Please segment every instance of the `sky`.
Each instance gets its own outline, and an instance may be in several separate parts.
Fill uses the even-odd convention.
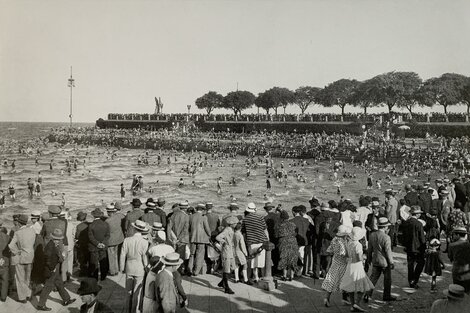
[[[292,89],[307,85],[321,87],[341,78],[364,80],[388,71],[414,71],[425,79],[453,71],[470,77],[470,1],[406,0],[250,1],[106,1],[0,0],[0,121],[33,121],[68,122],[71,89],[66,86],[72,65],[76,86],[73,90],[73,119],[78,122],[92,122],[111,113],[154,113],[154,97],[162,97],[164,113],[187,112],[187,105],[191,105],[191,113],[197,112],[194,100],[211,90],[224,94],[237,88],[257,94],[274,86]],[[332,111],[315,106],[306,112]],[[287,112],[298,113],[299,109],[293,106]],[[449,110],[464,111],[463,107]],[[346,112],[354,110],[346,107]]]

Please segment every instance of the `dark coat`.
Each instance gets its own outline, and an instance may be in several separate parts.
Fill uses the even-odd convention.
[[[296,226],[296,237],[299,248],[301,246],[305,246],[309,244],[309,239],[314,230],[313,227],[307,219],[301,216],[296,216],[291,220]]]
[[[432,206],[432,195],[427,192],[423,192],[418,194],[418,204],[425,213],[430,213]]]
[[[135,229],[132,225],[135,221],[139,219],[144,215],[144,211],[138,208],[134,208],[132,211],[128,212],[124,220],[125,234],[126,238],[131,236],[135,233]]]
[[[403,223],[403,244],[407,253],[424,253],[426,246],[426,242],[425,238],[423,225],[417,218],[411,218]]]
[[[44,251],[44,261],[45,259],[44,276],[45,278],[49,278],[52,277],[55,270],[59,270],[59,266],[63,261],[64,260],[60,260],[59,255],[61,253],[56,246],[52,240],[50,240],[46,245]]]
[[[156,207],[154,211],[154,213],[160,217],[160,221],[162,224],[165,229],[167,225],[167,218],[166,214],[162,208],[158,207]]]
[[[88,231],[89,241],[88,248],[90,252],[99,250],[97,246],[99,243],[103,243],[107,248],[109,242],[110,234],[110,229],[108,224],[104,221],[100,219],[96,219],[88,226]]]
[[[271,242],[276,243],[277,239],[275,234],[275,230],[276,230],[280,222],[280,215],[273,212],[269,212],[264,218],[266,223],[269,236]]]
[[[81,223],[77,225],[76,230],[75,236],[75,240],[77,240],[77,248],[81,250],[87,250],[88,248],[89,239],[88,234],[88,229],[89,223],[87,222],[81,222]]]
[[[8,245],[10,241],[10,237],[6,234],[0,231],[0,260],[3,260],[3,265],[4,266],[0,265],[0,269],[3,268],[8,268],[10,261],[9,263],[10,255],[10,251],[8,247]]]
[[[455,201],[459,201],[463,204],[464,206],[467,200],[467,189],[465,185],[459,182],[457,182],[454,184],[454,188],[456,197]]]
[[[409,191],[404,197],[405,202],[407,206],[419,205],[419,196],[417,192],[415,191]]]
[[[52,234],[55,228],[56,229],[61,229],[64,235],[67,234],[67,227],[68,225],[67,220],[60,218],[56,218],[54,217],[44,222],[41,232],[41,236],[45,239],[46,242],[50,240],[50,234]],[[63,243],[64,245],[68,245],[67,238],[67,236],[64,236]]]

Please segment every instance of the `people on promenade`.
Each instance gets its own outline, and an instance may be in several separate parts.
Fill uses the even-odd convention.
[[[423,212],[419,206],[416,205],[411,207],[411,211],[410,212],[411,216],[403,225],[403,244],[407,255],[408,271],[408,280],[410,288],[418,288],[419,279],[425,264],[425,258],[426,242],[423,224],[419,219]]]

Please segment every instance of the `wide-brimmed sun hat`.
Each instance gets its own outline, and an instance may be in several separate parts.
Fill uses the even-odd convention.
[[[236,216],[230,216],[225,219],[227,220],[225,220],[228,225],[231,225],[236,224],[240,221],[239,220]]]
[[[380,217],[378,220],[378,224],[377,225],[379,228],[386,227],[390,226],[391,224],[388,219],[389,218],[384,217]]]
[[[60,229],[54,229],[52,233],[50,235],[52,239],[60,240],[64,239],[64,235],[62,230]]]
[[[250,204],[249,202],[245,210],[245,211],[251,213],[255,213],[256,211],[256,206],[255,204],[251,202]]]
[[[355,241],[358,241],[365,237],[366,231],[361,227],[353,227],[352,231],[350,235],[351,239]]]
[[[172,252],[174,253],[169,253],[162,258],[161,261],[164,264],[168,266],[178,266],[182,264],[183,262],[184,261],[180,259],[180,255],[178,253]]]
[[[351,231],[351,228],[345,225],[340,225],[336,234],[336,236],[341,237],[343,237],[349,235]]]
[[[143,221],[139,220],[137,220],[133,223],[130,224],[137,230],[143,232],[148,232],[149,230],[147,225],[148,224]]]
[[[465,298],[465,288],[459,285],[455,284],[450,284],[448,288],[448,289],[443,290],[443,294],[449,298],[451,298],[457,300],[464,300]]]
[[[85,278],[80,282],[80,286],[77,292],[80,296],[85,295],[91,294],[98,293],[102,288],[98,283],[97,279],[88,277],[86,278]]]
[[[413,215],[418,214],[422,214],[423,212],[420,207],[420,206],[415,205],[411,207],[410,214]]]

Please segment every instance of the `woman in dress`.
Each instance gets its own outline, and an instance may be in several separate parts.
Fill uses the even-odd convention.
[[[278,266],[278,269],[283,271],[282,281],[290,280],[290,281],[294,278],[294,274],[298,269],[299,251],[296,236],[296,226],[293,222],[289,221],[289,216],[287,212],[283,210],[280,214],[280,222],[277,227],[277,233],[279,240],[279,246],[280,258]]]
[[[360,302],[362,298],[362,294],[374,288],[373,284],[368,277],[364,269],[363,262],[363,245],[359,242],[365,235],[365,230],[361,227],[353,227],[350,237],[351,239],[346,248],[348,256],[348,263],[340,284],[340,289],[348,293],[351,304],[351,312],[363,312],[366,311],[359,306]]]
[[[324,305],[329,308],[330,305],[330,297],[333,292],[340,290],[339,286],[342,278],[346,269],[348,261],[346,248],[348,244],[349,238],[350,228],[344,225],[340,225],[337,232],[335,237],[332,241],[327,251],[333,254],[331,266],[322,285],[322,289],[326,291],[326,294],[324,300]]]
[[[436,284],[437,276],[442,276],[442,270],[444,267],[444,263],[442,260],[440,253],[440,246],[441,244],[439,239],[434,238],[428,241],[426,252],[426,258],[424,272],[432,277],[431,283],[431,292],[436,292]]]

